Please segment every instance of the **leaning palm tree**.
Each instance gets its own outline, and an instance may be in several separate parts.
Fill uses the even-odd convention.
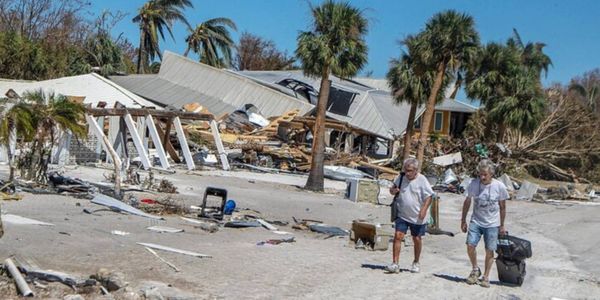
[[[184,54],[186,58],[190,50],[198,54],[201,62],[216,67],[230,66],[232,59],[232,49],[235,44],[228,29],[230,28],[237,32],[237,27],[233,21],[227,18],[213,18],[198,25],[194,30],[190,30],[189,34],[186,38],[187,48]]]
[[[140,43],[138,51],[137,73],[144,73],[150,62],[154,60],[157,56],[162,60],[159,44],[159,35],[164,41],[164,31],[166,30],[173,39],[172,26],[174,21],[181,21],[190,27],[183,13],[183,9],[193,6],[190,0],[150,0],[140,7],[137,15],[133,18],[133,22],[139,23],[140,33]]]
[[[422,162],[425,148],[427,146],[429,129],[431,123],[438,94],[443,90],[444,77],[449,72],[453,74],[457,73],[461,68],[466,68],[477,49],[479,44],[479,37],[472,17],[466,14],[450,10],[435,14],[427,23],[424,31],[419,35],[422,35],[421,42],[416,46],[418,63],[435,73],[433,85],[426,104],[425,112],[422,118],[420,140],[417,153],[417,159]]]
[[[419,37],[411,35],[401,42],[408,50],[402,54],[401,59],[392,59],[390,63],[390,68],[386,76],[394,98],[397,103],[407,103],[411,105],[404,138],[403,160],[407,159],[410,154],[415,121],[417,109],[425,103],[433,85],[434,73],[423,68],[418,65],[414,58],[415,47],[418,43],[417,39]],[[442,98],[442,93],[438,93],[438,102]]]
[[[331,82],[328,77],[332,74],[342,78],[350,78],[363,68],[367,60],[367,47],[365,38],[368,28],[368,22],[362,11],[352,6],[347,2],[336,2],[332,0],[327,0],[318,7],[310,6],[313,19],[312,30],[302,32],[297,36],[298,45],[295,52],[300,62],[305,76],[321,77],[318,102],[316,110],[316,119],[313,131],[313,137],[311,168],[305,188],[314,191],[322,191],[324,186],[324,160],[325,146],[324,139],[326,106],[328,101]]]

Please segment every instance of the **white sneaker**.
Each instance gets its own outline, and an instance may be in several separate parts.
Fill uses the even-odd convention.
[[[399,268],[398,264],[393,263],[387,266],[386,267],[386,271],[387,271],[391,273],[398,273],[400,272],[400,268]]]
[[[414,262],[413,261],[412,266],[410,270],[412,273],[419,273],[420,271],[420,264],[418,262]]]

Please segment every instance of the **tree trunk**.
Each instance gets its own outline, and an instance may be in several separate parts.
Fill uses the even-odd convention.
[[[326,110],[331,82],[329,79],[329,67],[324,67],[321,82],[316,114],[314,127],[313,128],[313,138],[311,164],[311,167],[309,175],[305,188],[306,189],[314,191],[324,191],[324,169],[325,147],[325,128]]]
[[[414,132],[414,127],[416,111],[418,106],[418,103],[414,100],[411,104],[406,130],[404,138],[403,159],[403,161],[407,159],[409,157],[412,144],[412,136]]]
[[[503,142],[506,131],[506,125],[503,123],[499,123],[498,126],[498,133],[496,138],[496,142],[498,143],[502,143]]]
[[[145,51],[144,50],[144,46],[145,32],[141,26],[140,28],[140,42],[138,50],[138,57],[137,70],[137,74],[141,74],[145,73],[143,69],[143,64],[145,64],[145,60],[144,55]]]
[[[433,117],[436,103],[437,96],[441,88],[443,81],[445,71],[447,63],[443,62],[438,65],[435,81],[430,94],[426,105],[426,109],[422,118],[420,136],[419,138],[420,140],[418,147],[417,155],[417,159],[422,165],[423,161],[425,148],[428,142],[430,125]]]

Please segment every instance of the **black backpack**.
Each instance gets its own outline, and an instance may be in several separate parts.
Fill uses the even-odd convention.
[[[512,236],[507,233],[504,235],[498,235],[498,243],[496,251],[499,257],[509,260],[514,261],[521,261],[532,256],[532,251],[531,242],[527,240]]]
[[[391,210],[391,220],[392,224],[397,218],[397,202],[399,193],[395,195],[394,196],[392,203],[390,204]],[[401,173],[400,174],[400,178],[398,188],[402,188],[401,187],[405,173],[403,172]]]

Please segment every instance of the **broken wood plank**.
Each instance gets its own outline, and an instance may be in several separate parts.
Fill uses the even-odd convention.
[[[110,109],[90,108],[86,108],[86,113],[95,116],[122,116],[128,113],[133,116],[146,116],[151,114],[157,117],[161,118],[180,117],[181,119],[192,120],[199,120],[210,121],[214,119],[214,116],[211,114],[207,114],[187,112],[169,111],[149,109],[127,108],[114,108]]]
[[[159,122],[157,127],[158,135],[162,137],[161,141],[163,146],[167,151],[175,163],[181,163],[181,161],[177,152],[170,141],[170,126],[168,122],[167,125],[167,129],[163,130],[162,126]]]
[[[376,169],[384,173],[390,173],[388,174],[398,175],[399,173],[399,172],[395,170],[390,168],[384,167],[369,163],[361,161],[359,161],[358,164]]]
[[[160,260],[169,266],[170,267],[172,268],[177,272],[181,271],[173,264],[169,262],[163,258],[158,255],[155,251],[148,247],[145,247],[145,249],[151,253]]]
[[[190,251],[184,250],[179,249],[166,246],[149,243],[144,243],[138,242],[137,244],[150,248],[160,250],[177,253],[196,257],[205,258],[212,258],[212,256]]]

